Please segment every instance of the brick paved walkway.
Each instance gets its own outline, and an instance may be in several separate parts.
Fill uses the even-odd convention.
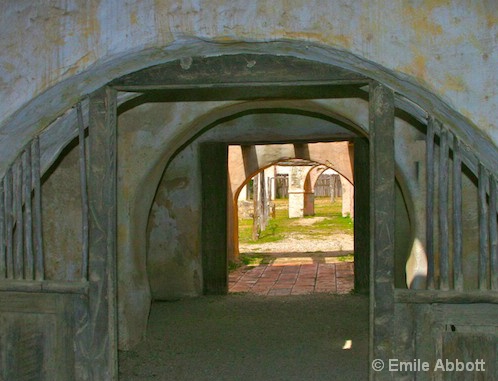
[[[353,262],[340,262],[330,258],[317,262],[312,256],[307,257],[280,257],[273,260],[270,264],[255,266],[246,266],[233,271],[229,276],[229,292],[246,292],[261,295],[299,295],[317,293],[330,293],[345,294],[350,292],[354,287]]]

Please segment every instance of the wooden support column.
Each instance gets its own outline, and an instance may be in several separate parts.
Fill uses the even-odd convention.
[[[355,218],[354,225],[354,260],[355,292],[365,292],[369,291],[370,273],[370,197],[369,193],[370,189],[370,168],[369,143],[367,138],[357,138],[354,142],[354,214]]]
[[[491,290],[498,290],[498,239],[497,202],[498,204],[497,195],[497,184],[496,179],[493,175],[490,179],[490,185],[489,218],[490,236],[491,264],[490,262],[491,284]]]
[[[34,238],[35,262],[35,280],[43,280],[45,275],[43,247],[42,211],[41,190],[41,177],[40,154],[40,144],[38,136],[33,141],[31,146],[32,168],[33,198],[32,210],[33,215],[34,233],[33,240]]]
[[[0,182],[0,280],[5,279],[6,277],[6,247],[5,226],[5,213],[4,190],[4,182],[3,178]]]
[[[4,179],[4,195],[5,235],[6,255],[6,279],[14,279],[13,252],[13,206],[12,183],[12,170],[13,169],[9,168],[6,173]]]
[[[485,290],[489,288],[488,279],[489,253],[489,223],[488,216],[487,193],[489,181],[489,175],[487,170],[482,163],[479,163],[478,180],[478,205],[479,227],[479,252],[478,285],[480,290]]]
[[[453,279],[454,289],[458,291],[463,291],[464,284],[463,269],[463,262],[462,257],[463,253],[462,230],[463,232],[462,221],[462,177],[461,154],[460,143],[456,137],[454,137],[453,150],[453,250],[454,254],[453,261]]]
[[[434,246],[434,165],[434,137],[435,121],[432,117],[428,120],[426,138],[426,243],[427,267],[427,289],[435,289],[435,269]]]
[[[439,286],[441,290],[449,290],[449,229],[448,214],[449,170],[449,157],[448,134],[445,128],[441,128],[440,139],[439,164],[438,179],[439,177],[439,186],[438,190],[439,196],[439,209],[438,213],[439,221],[439,252],[440,282]]]
[[[34,261],[33,242],[32,219],[32,199],[31,195],[32,191],[32,173],[31,150],[29,146],[22,155],[24,180],[23,182],[24,214],[25,212],[24,221],[24,231],[25,257],[24,278],[30,280],[34,280]]]
[[[200,146],[202,193],[202,231],[201,238],[204,294],[226,294],[228,289],[227,246],[227,194],[228,148],[225,143],[205,143]]]
[[[371,82],[370,87],[369,110],[370,150],[370,170],[371,250],[370,309],[371,337],[370,360],[379,359],[388,364],[389,359],[393,357],[394,327],[394,241],[395,215],[395,168],[394,145],[394,96],[393,91],[376,82]],[[371,370],[370,380],[392,380],[392,374],[386,369],[378,372]]]
[[[89,353],[93,375],[90,380],[117,380],[117,361],[116,280],[116,159],[116,91],[110,88],[103,88],[90,95],[89,128],[89,154],[88,177],[89,219],[89,276],[90,286],[89,297],[90,319],[90,344]]]
[[[85,127],[83,119],[83,114],[81,102],[77,104],[76,112],[77,110],[78,129],[79,151],[80,177],[81,196],[82,218],[82,254],[81,277],[82,281],[86,281],[88,277],[88,258],[89,254],[88,250],[89,240],[88,234],[89,226],[88,216],[89,212],[88,197],[87,174],[86,141],[85,143]]]

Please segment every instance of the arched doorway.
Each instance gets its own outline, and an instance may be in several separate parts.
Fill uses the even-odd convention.
[[[114,219],[116,204],[115,159],[116,91],[160,92],[160,96],[173,101],[203,99],[306,98],[340,97],[351,91],[368,96],[371,179],[370,195],[373,226],[371,241],[373,248],[373,300],[380,302],[372,306],[372,356],[387,360],[393,353],[395,329],[407,334],[401,337],[405,344],[414,342],[414,332],[423,327],[409,311],[412,304],[422,304],[433,313],[438,323],[434,336],[446,338],[445,321],[458,320],[457,326],[465,326],[465,322],[458,319],[455,309],[448,307],[447,314],[435,315],[430,306],[434,301],[449,305],[457,300],[464,306],[458,308],[466,312],[467,303],[477,300],[491,305],[496,299],[495,254],[489,252],[488,236],[496,237],[496,218],[496,199],[496,150],[449,108],[423,90],[400,82],[395,76],[383,71],[372,71],[373,65],[339,54],[335,60],[333,54],[315,61],[303,59],[308,53],[299,46],[293,56],[234,54],[230,56],[201,57],[164,66],[116,80],[110,86],[91,94],[89,101],[89,136],[91,152],[88,171],[90,205],[93,209],[90,215],[89,255],[90,275],[77,284],[62,280],[60,284],[48,283],[40,278],[26,283],[18,268],[6,269],[7,278],[14,278],[15,282],[2,281],[6,293],[29,289],[36,297],[42,291],[61,300],[61,305],[70,306],[75,293],[88,301],[88,309],[84,303],[74,310],[56,312],[76,316],[69,331],[77,334],[80,324],[90,330],[91,344],[81,337],[74,338],[84,348],[90,347],[103,355],[89,362],[83,351],[76,354],[76,360],[68,359],[67,373],[81,372],[91,362],[99,379],[110,379],[115,372],[116,309],[115,304],[115,227]],[[423,206],[426,213],[427,251],[428,264],[425,272],[423,245],[419,243],[418,254],[412,258],[417,275],[408,282],[422,288],[427,275],[429,289],[421,291],[409,290],[394,290],[393,283],[394,146],[394,126],[395,108],[409,113],[421,126],[425,138],[427,171],[427,202],[412,198],[413,202]],[[462,270],[462,251],[458,231],[463,230],[462,215],[458,213],[461,203],[461,173],[472,172],[478,192],[478,203],[481,214],[478,224],[482,233],[479,253],[480,263],[490,263],[464,274]],[[20,232],[22,200],[11,198],[13,182],[19,188],[24,185],[18,170],[13,178],[9,171],[3,181],[5,209],[17,204],[15,242],[20,243],[17,249],[6,244],[6,259],[19,255],[25,234]],[[445,195],[449,185],[445,177],[451,156],[454,170],[452,189],[454,196],[451,200],[457,212],[452,218],[454,231],[454,250],[449,253],[448,217],[444,211],[449,199]],[[440,252],[436,256],[433,249],[434,173],[434,152],[439,156],[438,178],[439,200]],[[166,159],[200,130],[193,130],[174,136],[167,148]],[[29,163],[27,150],[16,146],[12,158],[19,154],[13,168]],[[14,216],[10,213],[6,226],[7,242],[14,242]],[[395,325],[395,315],[400,321],[407,317],[417,327],[409,331],[405,324]],[[247,59],[257,62],[264,72],[248,71]],[[35,158],[31,164],[37,169],[39,156],[36,148],[28,147]],[[401,345],[405,357],[412,359],[413,347]],[[429,358],[445,348],[444,340],[439,347],[430,349]],[[478,157],[468,152],[473,147],[487,147],[491,149],[474,150]],[[56,145],[54,158],[66,141]],[[462,284],[469,284],[471,292],[463,292]],[[425,240],[424,232],[418,231],[418,240]],[[91,317],[90,324],[83,319],[85,312]],[[489,310],[482,309],[481,316],[489,316]],[[216,68],[223,68],[225,74],[216,72]],[[128,324],[131,330],[141,325]],[[215,73],[205,71],[209,66]],[[415,178],[420,172],[409,175]],[[342,60],[342,65],[333,65]],[[187,75],[181,70],[190,70]]]

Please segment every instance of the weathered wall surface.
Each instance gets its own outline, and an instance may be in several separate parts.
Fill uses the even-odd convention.
[[[68,280],[77,281],[81,279],[81,255],[82,226],[81,191],[79,173],[78,147],[70,146],[53,167],[54,171],[47,174],[42,186],[43,231],[46,275],[47,279],[58,280]]]
[[[0,3],[0,52],[0,99],[9,100],[0,103],[0,125],[25,103],[57,83],[114,58],[146,48],[163,48],[183,37],[194,37],[226,43],[237,41],[267,41],[286,39],[316,42],[346,50],[391,69],[407,75],[440,96],[471,120],[497,143],[498,97],[498,75],[496,69],[498,61],[498,9],[494,0],[457,0],[449,2],[438,0],[417,0],[394,2],[388,0],[334,1],[324,0],[288,2],[284,0],[267,1],[217,0],[207,3],[199,0],[185,1],[165,1],[147,0],[123,2],[119,0],[53,0],[49,1],[7,0]]]
[[[493,0],[455,0],[450,3],[438,0],[418,0],[395,2],[387,0],[335,1],[241,1],[215,0],[207,3],[196,0],[188,1],[52,0],[48,1],[8,0],[0,4],[0,169],[0,176],[24,144],[36,133],[86,94],[102,86],[116,77],[153,63],[184,56],[214,54],[223,50],[238,52],[249,49],[249,44],[236,45],[237,41],[266,42],[284,39],[298,44],[299,56],[329,62],[332,56],[325,47],[355,55],[380,65],[365,68],[376,79],[395,78],[405,90],[415,83],[434,93],[467,118],[497,145],[498,141],[498,71],[498,8]],[[147,220],[156,189],[167,161],[178,147],[211,121],[210,116],[222,117],[237,111],[230,109],[232,103],[210,102],[190,105],[180,104],[144,105],[120,117],[119,145],[118,262],[120,296],[119,307],[121,346],[138,341],[145,328],[150,295],[146,269]],[[78,220],[77,199],[60,199],[59,192],[75,192],[77,177],[69,170],[45,185],[46,205],[58,205],[59,200],[71,210],[71,220]],[[309,109],[322,106],[351,119],[364,129],[368,129],[367,108],[362,100],[334,100],[307,103]],[[396,156],[402,177],[414,177],[418,135],[404,131],[397,147]],[[412,196],[409,211],[422,210],[423,191],[420,183],[401,181],[402,189]],[[412,249],[409,265],[415,274],[424,272],[423,247]],[[275,138],[275,125],[263,131],[244,130],[239,137],[254,138],[263,135],[270,139]],[[58,234],[74,238],[77,225],[58,223]],[[413,220],[415,236],[424,237],[423,217]],[[275,54],[274,45],[261,44],[254,51]],[[64,249],[53,244],[54,261],[64,257]],[[278,53],[294,54],[295,45],[279,46]],[[213,139],[218,140],[235,127],[229,123]],[[357,60],[354,65],[347,61],[346,67],[365,67],[367,61]],[[64,221],[64,214],[54,213],[45,217]],[[73,270],[60,267],[57,273],[71,276]],[[172,196],[163,194],[159,204],[167,204]],[[475,209],[467,217],[475,225]],[[397,135],[402,129],[404,122],[398,120]],[[304,102],[293,102],[294,106],[301,107]],[[68,168],[76,168],[75,163],[68,162]]]

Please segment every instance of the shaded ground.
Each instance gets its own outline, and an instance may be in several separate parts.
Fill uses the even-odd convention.
[[[364,296],[319,294],[300,296],[256,296],[249,294],[233,294],[226,296],[210,296],[173,302],[153,303],[146,341],[141,344],[133,351],[120,353],[120,381],[170,380],[207,381],[261,381],[266,380],[277,381],[366,380],[368,376],[368,298]],[[352,349],[342,349],[347,339],[352,341]]]

